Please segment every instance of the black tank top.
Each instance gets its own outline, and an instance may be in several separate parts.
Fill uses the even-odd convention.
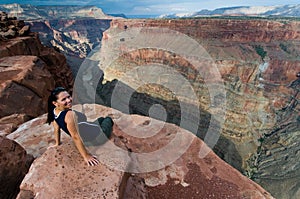
[[[65,117],[68,111],[72,111],[69,109],[67,110],[62,111],[56,116],[54,113],[55,117],[55,120],[61,129],[67,133],[69,136],[70,134],[70,133],[67,128],[67,126],[65,122]],[[86,122],[87,120],[86,116],[83,114],[79,112],[75,111],[74,111],[77,117],[78,122]]]

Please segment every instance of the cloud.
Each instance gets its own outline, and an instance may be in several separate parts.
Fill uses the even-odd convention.
[[[148,13],[155,14],[163,14],[182,13],[193,12],[198,11],[202,9],[204,9],[207,7],[203,7],[203,3],[194,1],[190,2],[189,1],[181,2],[176,3],[176,1],[172,1],[172,3],[162,3],[158,2],[155,4],[151,3],[153,4],[139,6],[135,6],[132,11],[132,12],[140,14],[143,14],[143,12],[148,12],[145,14],[150,14]]]
[[[189,12],[199,11],[203,9],[208,9],[212,10],[218,8],[224,7],[241,6],[267,6],[274,5],[295,4],[299,4],[299,0],[263,0],[265,1],[258,0],[246,1],[248,2],[237,0],[216,0],[212,1],[202,0],[186,0],[188,1],[180,0],[100,0],[102,1],[96,0],[1,0],[1,4],[12,3],[28,4],[37,5],[94,5],[99,7],[106,13],[113,13],[136,14],[165,14]]]
[[[162,3],[162,1],[156,1],[156,4],[153,4],[147,7],[151,10],[150,12],[161,14],[167,14],[193,12],[199,11],[205,9],[213,10],[219,8],[225,7],[244,6],[271,6],[280,5],[295,4],[299,4],[299,0],[266,0],[262,1],[258,0],[247,1],[233,0],[225,0],[227,1],[221,0],[208,1],[204,0],[200,0],[196,1],[168,1],[168,3]]]

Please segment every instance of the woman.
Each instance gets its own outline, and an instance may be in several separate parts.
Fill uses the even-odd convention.
[[[90,134],[88,139],[93,140],[98,140],[93,138],[100,137],[101,131],[99,131],[99,126],[95,124],[89,124],[86,120],[86,116],[81,113],[72,111],[71,109],[72,105],[72,98],[65,88],[61,87],[56,87],[51,93],[48,99],[48,114],[47,123],[49,124],[53,123],[56,144],[54,146],[60,145],[60,129],[62,129],[71,136],[77,148],[87,164],[90,166],[94,166],[100,163],[97,158],[89,153],[86,149],[83,143],[81,133],[86,133]],[[107,123],[102,127],[106,128],[102,130],[108,131],[108,134],[110,134],[112,128],[113,122],[110,117],[102,118],[98,119],[103,123]],[[89,132],[94,132],[94,129],[97,128],[96,135]],[[85,129],[85,132],[81,132],[80,128],[81,129]],[[88,129],[88,133],[86,131]]]

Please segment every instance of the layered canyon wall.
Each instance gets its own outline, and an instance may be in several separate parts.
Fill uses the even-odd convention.
[[[89,55],[94,48],[100,45],[102,38],[103,32],[109,28],[111,19],[88,19],[83,18],[79,19],[58,19],[36,20],[27,21],[26,23],[31,27],[31,31],[38,33],[41,41],[46,46],[54,48],[58,51],[65,55],[68,63],[71,68],[72,72],[75,76],[84,59]]]
[[[154,104],[161,103],[167,111],[167,121],[179,124],[182,119],[181,100],[193,107],[198,108],[193,102],[188,102],[187,96],[180,96],[168,89],[166,85],[176,84],[176,80],[170,76],[161,77],[149,83],[147,77],[160,77],[163,72],[148,69],[158,65],[174,69],[187,80],[199,100],[201,112],[199,126],[197,133],[200,137],[205,138],[209,125],[217,126],[218,120],[218,110],[212,106],[223,102],[211,100],[208,86],[217,82],[212,75],[205,79],[206,72],[211,70],[209,64],[199,71],[192,61],[185,56],[183,51],[194,53],[184,42],[174,40],[167,43],[165,49],[157,43],[166,31],[174,31],[185,36],[187,42],[189,37],[206,51],[203,55],[210,56],[209,62],[213,61],[223,81],[226,95],[225,114],[220,137],[214,148],[218,155],[250,177],[261,183],[278,198],[296,198],[299,193],[299,162],[299,148],[297,143],[299,139],[299,81],[300,62],[299,58],[300,26],[299,21],[257,19],[204,19],[158,20],[113,20],[110,29],[105,32],[100,55],[92,59],[100,59],[100,68],[104,71],[104,84],[99,94],[104,102],[111,105],[114,95],[114,91],[118,85],[124,84],[124,93],[128,92],[133,94],[129,102],[120,95],[118,103],[127,105],[132,113],[138,113],[144,115],[149,115]],[[141,72],[134,72],[139,78],[127,74],[145,66],[149,68]],[[191,111],[188,119],[192,121],[199,116]],[[167,49],[174,44],[174,51]],[[139,35],[146,35],[143,40]],[[286,192],[279,191],[284,187]]]

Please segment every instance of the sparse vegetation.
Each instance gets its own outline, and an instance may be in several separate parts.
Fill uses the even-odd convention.
[[[267,53],[261,45],[257,45],[256,47],[255,45],[255,50],[257,53],[262,59],[263,61],[264,59],[267,54]]]
[[[265,140],[265,136],[264,134],[258,138],[259,145],[257,149],[256,153],[252,154],[250,158],[246,161],[247,163],[246,170],[245,168],[244,175],[246,176],[250,179],[254,180],[254,176],[258,171],[258,164],[259,158],[263,151],[262,148],[263,143]]]
[[[279,45],[281,49],[287,53],[290,53],[286,44],[280,43]]]
[[[266,139],[264,138],[266,137],[262,136],[258,139],[259,143],[261,143]]]

